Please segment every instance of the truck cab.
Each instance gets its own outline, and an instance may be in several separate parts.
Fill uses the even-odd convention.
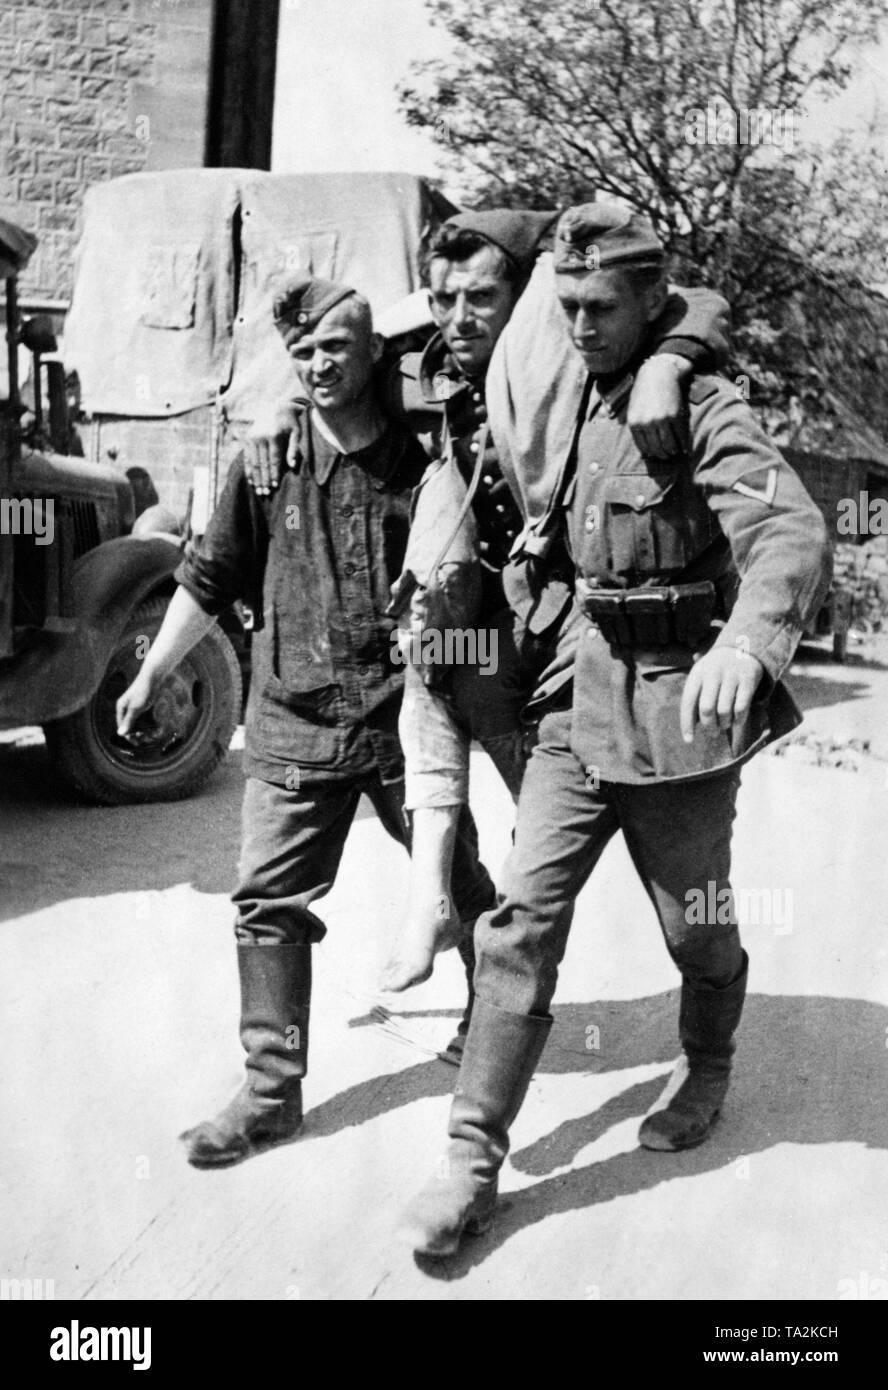
[[[17,280],[37,245],[34,236],[11,223],[0,220],[0,276],[5,281],[7,354],[5,383],[0,394],[0,729],[42,724],[52,758],[62,777],[84,797],[107,804],[168,799],[189,795],[208,778],[226,752],[240,711],[240,671],[231,644],[220,629],[207,635],[173,677],[135,739],[123,740],[116,735],[115,702],[134,676],[158,628],[174,588],[173,573],[181,557],[181,539],[143,525],[133,534],[136,517],[132,486],[122,473],[68,453],[70,433],[64,367],[56,357],[51,322],[42,318],[25,319],[19,310]],[[19,376],[23,353],[31,356],[32,402],[24,404]]]

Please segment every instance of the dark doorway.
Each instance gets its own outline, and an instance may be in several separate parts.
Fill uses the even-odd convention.
[[[279,0],[215,0],[205,162],[205,166],[270,169],[279,6]]]

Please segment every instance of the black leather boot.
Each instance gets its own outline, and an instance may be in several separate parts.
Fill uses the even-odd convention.
[[[231,1102],[215,1119],[201,1123],[179,1136],[187,1145],[188,1162],[199,1168],[226,1168],[291,1139],[302,1125],[301,1081],[306,1072],[311,981],[311,946],[286,944],[270,946],[237,946],[241,991],[241,1040],[247,1055],[245,1084]]]
[[[744,951],[742,971],[731,984],[720,988],[682,983],[679,1029],[683,1053],[656,1108],[645,1117],[639,1132],[640,1143],[646,1148],[661,1151],[675,1151],[696,1146],[707,1138],[719,1114],[728,1089],[734,1047],[733,1038],[741,1017],[747,985],[748,959]]]
[[[505,1012],[476,997],[450,1117],[449,1130],[451,1142],[435,1176],[411,1202],[399,1224],[399,1233],[417,1254],[439,1259],[455,1253],[463,1234],[481,1234],[492,1224],[497,1194],[498,1173],[509,1147],[508,1131],[522,1103],[551,1028],[551,1018],[539,1018]]]

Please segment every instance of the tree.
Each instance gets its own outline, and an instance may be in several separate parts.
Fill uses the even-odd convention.
[[[721,288],[734,307],[738,363],[753,374],[761,397],[774,404],[798,395],[813,368],[800,354],[798,315],[789,311],[807,298],[813,281],[840,289],[851,280],[868,283],[886,279],[886,169],[875,139],[837,135],[827,144],[802,143],[799,126],[808,102],[838,94],[850,81],[855,46],[875,41],[888,10],[887,0],[426,0],[433,22],[446,29],[453,43],[453,58],[418,64],[400,92],[407,121],[431,132],[477,205],[562,206],[594,196],[612,197],[651,215],[686,281],[704,280]]]

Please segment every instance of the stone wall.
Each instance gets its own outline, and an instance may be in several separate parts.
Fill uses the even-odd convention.
[[[185,167],[203,164],[213,8],[211,0],[5,0],[0,16],[0,214],[38,234],[40,246],[21,282],[22,296],[65,300],[70,298],[79,213],[84,193],[92,183],[149,168]]]

